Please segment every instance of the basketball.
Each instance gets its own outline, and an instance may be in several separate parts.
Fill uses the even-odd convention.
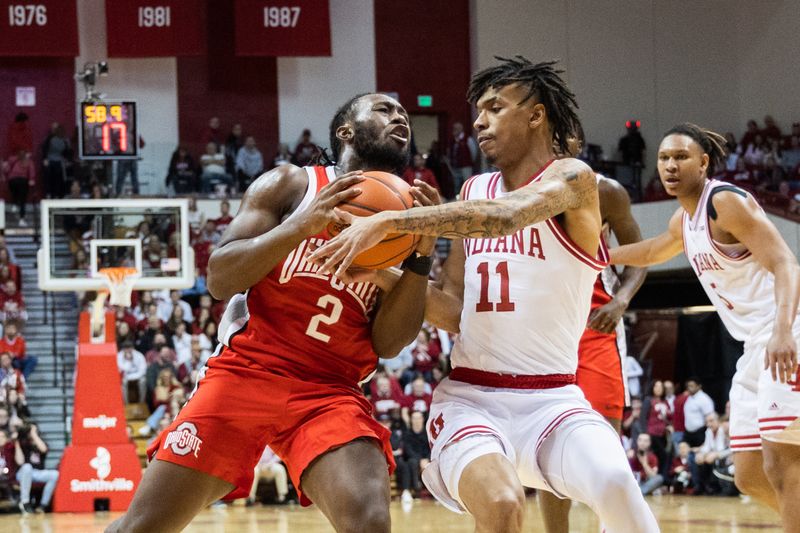
[[[413,198],[410,192],[410,187],[403,179],[390,173],[378,171],[366,171],[363,175],[366,179],[355,186],[362,190],[361,194],[351,200],[340,204],[339,208],[357,216],[368,216],[386,210],[404,210],[413,206]],[[381,269],[396,265],[401,262],[414,251],[420,236],[401,234],[390,234],[378,244],[358,255],[352,264],[357,267],[372,269]],[[333,237],[345,228],[340,224],[333,223],[328,226],[328,233]]]

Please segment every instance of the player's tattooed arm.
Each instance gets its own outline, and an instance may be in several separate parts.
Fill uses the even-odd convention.
[[[575,159],[564,159],[553,162],[545,171],[539,181],[515,191],[502,198],[491,200],[474,200],[454,202],[443,205],[415,208],[404,211],[385,211],[369,217],[356,217],[344,212],[337,212],[350,226],[310,255],[310,260],[321,264],[321,272],[336,272],[337,276],[345,271],[359,253],[375,245],[389,233],[407,233],[434,236],[439,235],[450,238],[493,237],[511,234],[522,228],[573,209],[578,209],[597,202],[597,184],[593,171],[584,163]]]
[[[596,196],[596,182],[592,171],[586,164],[574,159],[564,159],[552,163],[545,171],[540,181],[513,192],[506,197],[494,200],[476,200],[457,202],[425,209],[394,212],[383,214],[384,226],[388,233],[409,233],[427,235],[439,235],[449,238],[496,237],[512,234],[519,229],[553,217],[566,211],[584,206]]]
[[[658,236],[644,240],[640,242],[617,247],[610,250],[610,263],[613,264],[646,267],[666,262],[679,254],[683,251],[682,230],[682,217],[684,212],[682,208],[678,208],[669,221],[668,230]]]

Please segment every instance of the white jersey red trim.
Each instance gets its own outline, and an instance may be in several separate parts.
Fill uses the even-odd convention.
[[[554,218],[523,228],[511,235],[494,238],[472,238],[464,240],[465,253],[464,302],[461,318],[461,333],[452,351],[452,366],[494,373],[532,376],[554,374],[574,374],[577,367],[578,342],[586,326],[593,286],[599,271],[607,266],[607,251],[602,244],[595,255],[588,254],[573,242]],[[485,173],[471,178],[463,185],[464,200],[500,198],[505,195],[501,173]],[[546,165],[528,181],[533,182],[539,180]]]

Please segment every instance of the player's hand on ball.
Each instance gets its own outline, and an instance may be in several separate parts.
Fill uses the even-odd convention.
[[[607,334],[613,333],[625,311],[627,306],[613,298],[609,303],[597,309],[590,314],[588,325],[590,329]]]
[[[340,233],[310,254],[308,259],[313,263],[321,265],[319,272],[323,274],[332,274],[341,279],[356,257],[362,252],[381,242],[388,233],[384,225],[384,219],[381,212],[368,217],[358,217],[339,209],[333,209],[340,222],[348,226]]]
[[[315,197],[301,222],[308,235],[314,235],[324,230],[330,222],[345,223],[339,216],[340,211],[333,208],[343,202],[357,197],[361,192],[360,188],[352,186],[363,181],[362,171],[353,171],[345,174],[321,189],[319,194]]]
[[[797,346],[791,330],[787,331],[779,330],[777,327],[773,332],[766,349],[765,362],[764,369],[770,368],[773,381],[778,381],[785,383],[791,380],[791,376],[797,369]]]
[[[419,207],[441,205],[441,198],[438,191],[430,185],[420,180],[414,180],[414,187],[411,188],[410,191],[414,199],[414,206]],[[417,252],[422,255],[429,255],[433,252],[436,242],[436,237],[422,235],[416,247]]]

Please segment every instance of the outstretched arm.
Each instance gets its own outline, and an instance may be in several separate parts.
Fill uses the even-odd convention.
[[[322,263],[322,272],[344,272],[358,254],[380,242],[389,233],[406,233],[457,238],[480,237],[496,237],[510,234],[517,230],[553,217],[571,209],[577,209],[596,199],[597,189],[596,178],[590,167],[577,159],[564,159],[553,162],[544,172],[541,180],[498,199],[461,201],[437,206],[410,209],[405,211],[386,211],[367,217],[356,217],[343,213],[339,214],[351,225],[336,237],[310,255],[310,260]]]
[[[668,230],[660,235],[637,243],[617,247],[610,250],[610,263],[615,264],[644,267],[666,262],[679,254],[683,251],[682,232],[681,224],[683,209],[679,208],[670,219]]]
[[[764,212],[751,196],[744,197],[734,192],[725,191],[712,196],[712,202],[717,214],[717,227],[730,234],[747,248],[756,260],[775,276],[774,288],[776,311],[772,335],[767,345],[764,368],[770,368],[773,380],[784,383],[789,380],[797,368],[797,352],[796,343],[792,331],[800,299],[800,267],[793,253]]]
[[[600,203],[602,216],[608,223],[611,231],[620,245],[632,244],[642,241],[640,229],[631,212],[630,199],[626,190],[617,182],[602,177],[599,183]],[[633,297],[640,288],[646,277],[646,268],[627,266],[620,275],[620,285],[611,301],[590,313],[588,328],[604,333],[610,333],[614,331]]]

